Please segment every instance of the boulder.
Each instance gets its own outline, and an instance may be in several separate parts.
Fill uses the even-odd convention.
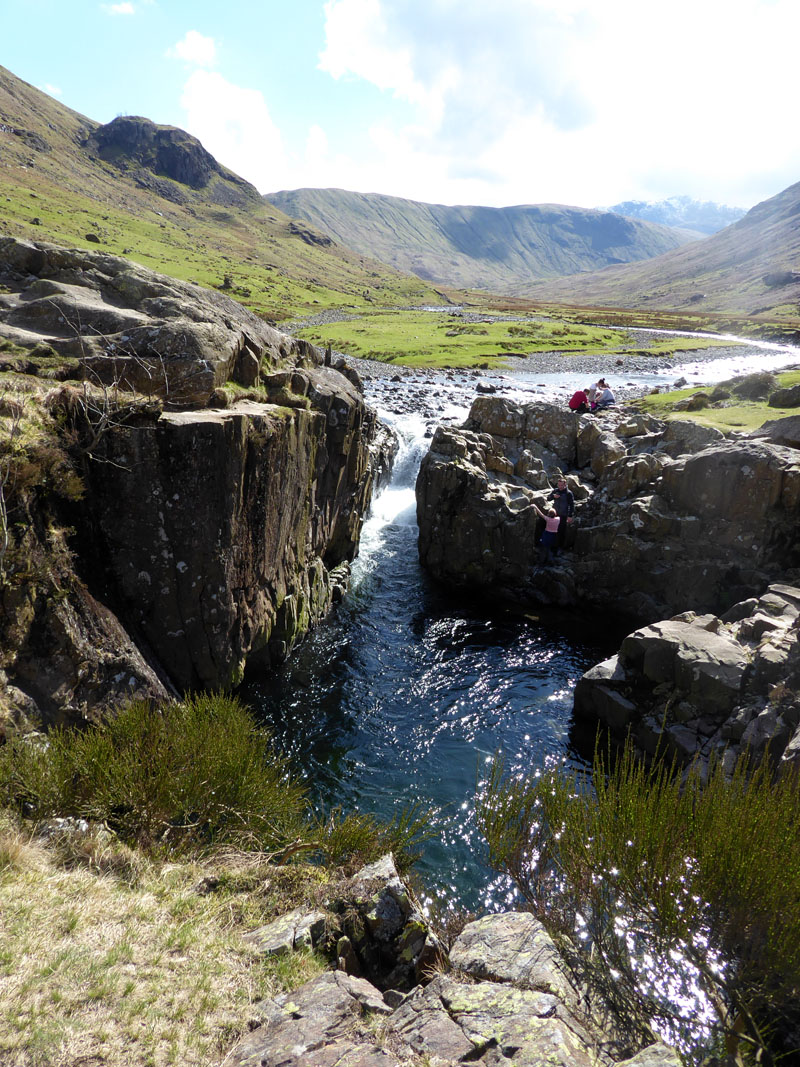
[[[251,1022],[252,1032],[228,1052],[224,1062],[231,1067],[253,1067],[256,1063],[262,1067],[397,1067],[401,1067],[401,1060],[379,1047],[365,1025],[370,1016],[385,1017],[390,1011],[378,991],[367,981],[339,972],[327,972],[295,990],[256,1004]],[[359,1033],[359,1022],[363,1028]]]
[[[754,431],[750,436],[757,439],[763,439],[777,445],[781,445],[800,450],[800,415],[764,422],[758,430]]]
[[[627,671],[636,671],[655,687],[665,683],[696,706],[716,715],[730,711],[739,698],[749,659],[746,649],[734,639],[711,632],[696,624],[679,621],[666,621],[639,630],[626,637],[621,646],[620,655]]]
[[[732,380],[726,383],[734,394],[749,399],[766,399],[776,389],[778,384],[775,375],[769,371],[758,371]]]
[[[800,384],[788,387],[777,389],[769,395],[768,404],[773,407],[786,408],[791,408],[800,407]]]
[[[518,987],[552,994],[563,1002],[577,1005],[578,997],[568,977],[564,963],[551,938],[540,922],[526,912],[509,912],[486,916],[467,925],[452,946],[449,957],[451,966],[479,980],[510,983]]]
[[[669,455],[673,457],[697,452],[711,445],[718,444],[724,441],[724,436],[717,428],[704,426],[691,420],[670,419],[666,424],[659,447]]]
[[[643,752],[667,751],[686,764],[698,757],[706,761],[713,753],[730,761],[744,748],[758,761],[769,751],[770,758],[797,764],[800,754],[797,736],[800,723],[800,588],[776,582],[760,597],[741,602],[721,617],[688,613],[635,631],[623,640],[618,655],[599,664],[583,675],[575,689],[575,714],[577,719],[602,723],[616,738],[632,737]]]
[[[245,935],[242,939],[254,948],[259,955],[268,956],[283,955],[302,947],[312,947],[319,943],[324,933],[326,924],[326,913],[322,911],[298,908]]]
[[[25,349],[45,344],[57,355],[74,364],[74,375],[98,386],[108,386],[159,398],[172,407],[205,406],[219,386],[239,372],[245,385],[254,384],[259,366],[276,367],[286,361],[321,364],[323,355],[309,345],[280,333],[226,295],[152,272],[129,261],[100,252],[69,250],[41,242],[33,243],[0,236],[0,277],[5,289],[0,309],[0,336]]]

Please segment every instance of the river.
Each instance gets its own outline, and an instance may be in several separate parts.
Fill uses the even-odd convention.
[[[388,816],[403,806],[417,804],[430,811],[431,835],[417,868],[433,902],[475,911],[500,910],[514,901],[513,887],[483,864],[483,844],[475,825],[475,800],[488,761],[500,750],[512,770],[529,773],[551,761],[582,762],[586,754],[572,730],[572,691],[583,671],[616,650],[622,636],[597,619],[542,611],[522,617],[439,588],[418,564],[414,482],[434,421],[463,419],[477,383],[434,373],[408,383],[380,379],[365,382],[368,397],[399,435],[401,446],[390,485],[376,498],[364,528],[348,595],[331,617],[304,641],[285,665],[265,679],[248,683],[242,694],[273,734],[277,746],[308,779],[315,804]],[[773,368],[800,362],[800,350],[763,346],[760,353],[692,363],[623,379],[638,388],[667,383],[682,375],[696,383],[718,381],[766,364]],[[486,376],[484,384],[523,400],[562,397],[575,386],[575,375],[523,371]]]

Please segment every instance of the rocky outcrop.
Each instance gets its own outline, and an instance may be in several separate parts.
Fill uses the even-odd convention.
[[[311,346],[280,333],[224,294],[154,273],[127,260],[103,253],[70,250],[44,243],[35,244],[6,237],[0,239],[0,339],[31,354],[3,360],[4,367],[43,374],[42,358],[50,356],[49,376],[162,399],[168,407],[203,407],[215,398],[215,391],[231,379],[247,386],[256,383],[258,375],[298,361],[318,361]]]
[[[800,547],[796,535],[800,513],[800,455],[794,450],[760,438],[724,438],[719,432],[688,421],[664,421],[621,409],[582,417],[549,404],[518,405],[501,397],[478,397],[463,428],[438,428],[423,462],[417,484],[420,559],[436,576],[447,583],[518,600],[568,605],[591,604],[649,622],[687,609],[702,612],[724,610],[739,600],[762,592],[769,582],[784,578],[800,567]],[[564,473],[576,499],[576,518],[567,535],[567,552],[550,567],[535,567],[537,533],[541,525],[531,504],[545,505],[555,477]]]
[[[447,955],[441,950],[437,968],[421,974],[405,995],[386,984],[385,975],[402,966],[408,938],[406,931],[418,927],[431,938],[423,919],[402,905],[414,897],[399,879],[389,856],[356,875],[356,885],[371,885],[372,908],[361,912],[368,933],[377,941],[391,929],[391,936],[383,940],[384,980],[380,985],[342,969],[347,960],[339,954],[339,969],[322,974],[298,989],[255,1005],[250,1034],[226,1054],[225,1064],[271,1067],[316,1067],[345,1064],[349,1067],[414,1067],[424,1062],[449,1067],[470,1062],[493,1067],[551,1064],[555,1067],[607,1067],[623,1063],[632,1067],[680,1067],[676,1053],[659,1042],[637,1051],[623,1037],[608,1032],[587,1013],[585,999],[574,987],[555,944],[539,922],[529,913],[492,914],[467,925]],[[351,908],[350,895],[333,913]],[[290,950],[285,939],[280,951]]]
[[[7,454],[23,415],[32,440],[47,441],[34,465],[28,454],[12,455],[15,477],[5,483],[12,540],[5,562],[0,625],[6,725],[71,721],[92,716],[132,695],[162,698],[175,690],[231,688],[241,681],[246,666],[261,669],[284,659],[295,643],[326,614],[346,586],[374,480],[391,462],[394,440],[377,430],[376,416],[365,405],[357,374],[320,351],[275,330],[225,296],[161,276],[119,258],[3,239],[0,245],[0,364],[10,383],[0,415],[0,453]],[[56,561],[54,529],[67,529]]]
[[[618,654],[592,668],[579,680],[575,692],[575,718],[604,724],[619,740],[630,736],[641,751],[651,756],[657,752],[685,764],[698,756],[706,761],[713,755],[730,763],[745,748],[755,760],[761,760],[768,748],[772,759],[800,766],[800,588],[775,583],[762,596],[739,603],[721,617],[688,613],[640,629],[625,637]]]
[[[148,119],[137,116],[118,116],[110,122],[95,129],[86,143],[103,159],[124,170],[136,165],[195,189],[204,188],[214,176],[223,172],[221,167],[196,138],[178,128],[156,124]],[[244,187],[247,183],[228,172],[226,176]],[[249,186],[253,193],[257,197],[256,190]]]

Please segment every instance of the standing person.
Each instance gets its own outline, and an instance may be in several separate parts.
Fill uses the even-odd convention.
[[[572,524],[575,508],[574,494],[568,488],[566,480],[563,476],[558,479],[556,488],[550,495],[556,513],[561,520],[558,530],[557,546],[560,551],[564,548],[566,536],[567,526]]]
[[[545,520],[545,529],[540,538],[539,563],[544,564],[552,561],[557,542],[558,532],[561,521],[554,508],[549,509],[548,513],[543,512],[536,504],[531,503],[535,510],[540,517]]]

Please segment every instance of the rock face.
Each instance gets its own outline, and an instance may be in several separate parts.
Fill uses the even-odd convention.
[[[601,722],[619,739],[630,735],[640,750],[652,756],[656,750],[685,764],[697,755],[706,760],[713,754],[729,762],[745,747],[757,761],[769,750],[771,759],[800,765],[800,588],[775,583],[762,596],[739,603],[721,617],[688,613],[637,630],[625,638],[618,654],[591,669],[579,680],[575,692],[575,714],[578,719]]]
[[[92,384],[160,398],[170,407],[205,406],[218,388],[230,379],[252,385],[259,373],[304,360],[317,360],[309,345],[283,335],[225,295],[160,275],[114,255],[63,249],[46,243],[33,244],[6,237],[0,239],[0,336],[10,343],[41,352],[44,346],[63,363],[54,373],[63,380],[83,380]]]
[[[177,128],[159,125],[147,119],[135,116],[121,116],[94,130],[89,141],[100,157],[121,167],[136,163],[156,173],[193,188],[203,188],[221,169],[216,160],[205,150],[197,139]]]
[[[256,1005],[253,1031],[226,1055],[225,1064],[267,1067],[335,1067],[414,1067],[423,1062],[449,1067],[470,1062],[495,1067],[549,1064],[558,1067],[611,1067],[618,1063],[656,1067],[680,1067],[676,1052],[657,1042],[628,1059],[635,1050],[590,1019],[552,940],[536,918],[523,912],[489,915],[466,926],[448,954],[440,952],[437,970],[421,974],[405,996],[383,982],[384,994],[370,981],[341,969],[321,975],[294,991]],[[389,856],[356,875],[356,885],[370,885],[374,907],[366,912],[367,934],[377,941],[391,929],[393,963],[388,952],[383,962],[394,974],[403,965],[405,939],[401,931],[415,925],[427,930],[420,915],[414,921],[401,905],[413,896],[400,881]],[[297,927],[297,917],[273,927]]]
[[[0,365],[30,383],[23,400],[55,447],[68,449],[74,465],[68,476],[79,485],[66,502],[47,476],[7,500],[14,537],[6,559],[0,623],[6,725],[82,719],[133,695],[162,698],[171,692],[236,686],[247,665],[257,668],[276,663],[327,612],[346,586],[375,477],[391,460],[393,442],[378,433],[375,415],[364,403],[357,374],[311,346],[280,333],[226,297],[155,274],[118,258],[2,239],[0,243]],[[0,432],[10,434],[17,401],[6,398]],[[52,529],[60,525],[73,528],[57,554]]]
[[[723,610],[793,572],[800,564],[797,530],[800,517],[800,455],[796,450],[754,438],[725,439],[719,432],[688,421],[666,423],[649,416],[619,410],[579,416],[549,404],[520,406],[500,397],[478,397],[463,428],[438,428],[422,465],[417,484],[420,559],[443,582],[513,599],[566,605],[593,604],[648,622],[688,609],[700,612]],[[548,568],[535,568],[537,532],[540,524],[531,503],[544,507],[556,475],[565,474],[576,499],[576,520],[567,533],[567,552]]]

